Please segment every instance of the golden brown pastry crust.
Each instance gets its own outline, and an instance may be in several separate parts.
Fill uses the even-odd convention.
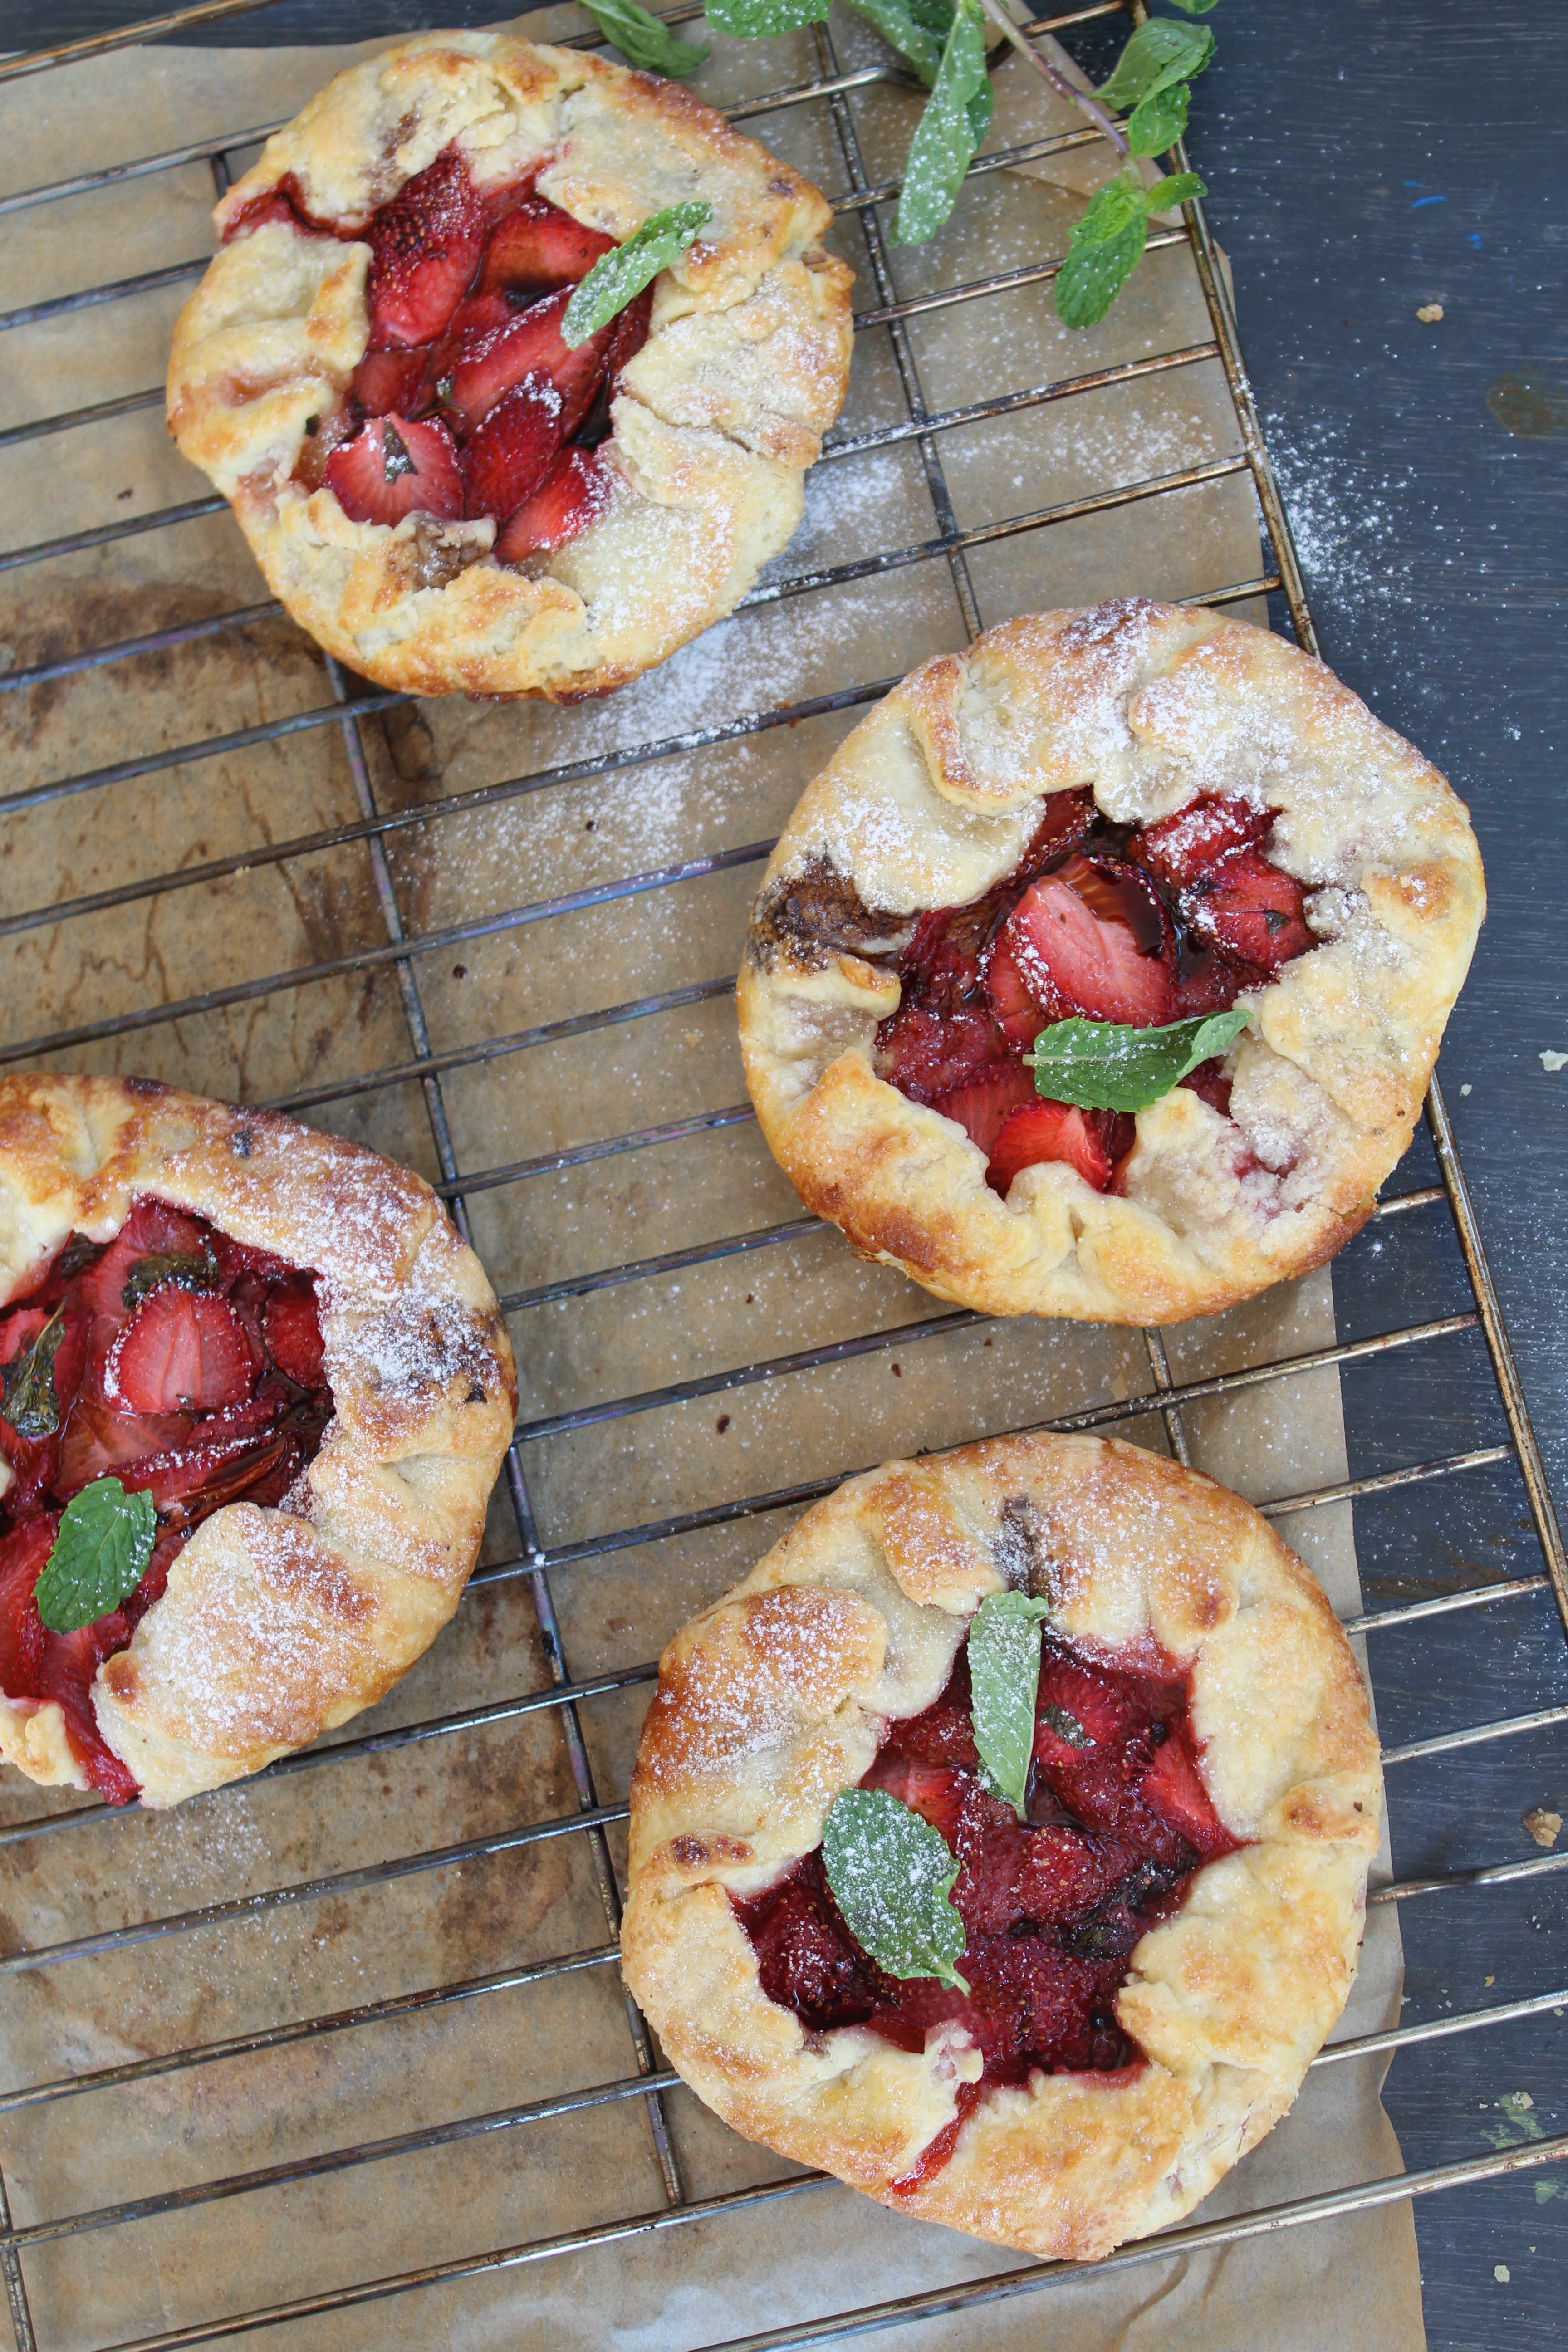
[[[1326,1261],[1367,1219],[1378,1187],[1408,1147],[1447,1019],[1466,974],[1485,906],[1480,859],[1465,809],[1441,775],[1315,661],[1276,636],[1205,611],[1131,601],[1014,619],[916,670],[859,724],[802,797],[771,856],[737,990],[747,1082],[767,1141],[809,1207],[842,1228],[858,1252],[899,1265],[941,1297],[985,1311],[1156,1324],[1215,1311]],[[1308,922],[1322,942],[1248,998],[1254,1019],[1226,1061],[1233,1080],[1229,1119],[1182,1087],[1140,1114],[1123,1195],[1100,1194],[1061,1163],[1026,1168],[1004,1202],[986,1187],[984,1157],[956,1123],[907,1098],[875,1074],[874,1031],[900,998],[891,965],[867,959],[903,943],[917,911],[973,900],[1010,871],[1032,835],[1043,795],[1088,784],[1113,821],[1147,824],[1205,793],[1248,796],[1279,809],[1267,855],[1305,887]],[[824,907],[852,890],[875,918],[791,915],[803,882]]]
[[[576,698],[625,684],[730,611],[799,522],[803,476],[845,396],[851,337],[848,268],[820,247],[831,210],[816,189],[680,87],[584,55],[489,32],[423,34],[341,74],[278,134],[216,209],[220,233],[289,173],[308,213],[352,231],[454,142],[480,188],[513,182],[543,157],[538,193],[576,218],[622,241],[668,204],[700,196],[715,207],[709,233],[657,281],[648,342],[624,372],[603,457],[618,484],[603,514],[532,578],[491,561],[493,520],[445,524],[411,516],[395,528],[351,521],[328,488],[310,494],[293,479],[310,419],[334,412],[366,347],[369,247],[272,223],[238,235],[216,258],[176,325],[167,384],[170,426],[181,448],[228,499],[270,587],[324,648],[380,684],[413,691]]]
[[[141,1784],[142,1803],[159,1807],[257,1770],[382,1698],[452,1615],[477,1556],[489,1497],[514,1424],[516,1389],[510,1345],[486,1275],[424,1181],[376,1154],[279,1117],[186,1095],[149,1080],[31,1075],[0,1079],[0,1304],[26,1289],[73,1230],[102,1244],[117,1234],[136,1197],[150,1194],[203,1217],[236,1240],[317,1271],[320,1321],[335,1412],[316,1457],[279,1509],[229,1504],[197,1527],[127,1648],[99,1668],[92,1694],[101,1737]],[[68,1745],[58,1704],[0,1696],[0,1757],[44,1784],[88,1785]]]
[[[1382,1806],[1378,1755],[1363,1679],[1321,1588],[1253,1508],[1205,1477],[1116,1441],[1043,1436],[994,1441],[855,1477],[811,1510],[739,1586],[678,1635],[665,1654],[633,1780],[624,1971],[671,2061],[692,2088],[737,2130],[903,2210],[1048,2258],[1089,2259],[1181,2219],[1285,2112],[1349,1995]],[[980,2077],[980,2053],[942,2028],[912,2054],[858,2027],[813,2033],[762,1991],[755,1958],[729,1897],[754,1895],[818,1844],[828,1806],[869,1768],[889,1719],[918,1715],[941,1694],[973,1612],[986,1594],[1024,1583],[1053,1599],[1056,1623],[1076,1646],[1115,1653],[1152,1639],[1188,1671],[1201,1773],[1220,1820],[1246,1845],[1194,1874],[1178,1912],[1136,1945],[1116,2011],[1149,2062],[1132,2075],[1037,2074],[1023,2088],[990,2087],[963,2124],[950,2160],[913,2193],[891,2190],[954,2116],[957,2085]]]

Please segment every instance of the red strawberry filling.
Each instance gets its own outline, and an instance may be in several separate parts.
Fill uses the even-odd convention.
[[[71,1749],[93,1785],[112,1804],[134,1799],[138,1784],[100,1738],[89,1692],[99,1664],[127,1646],[193,1528],[233,1499],[276,1505],[317,1453],[332,1412],[312,1274],[237,1243],[205,1222],[152,1198],[141,1200],[107,1247],[73,1235],[27,1292],[0,1310],[0,1453],[13,1475],[0,1500],[0,1691],[14,1698],[59,1701]],[[42,1625],[34,1597],[66,1504],[87,1485],[107,1475],[153,1497],[160,1522],[153,1561],[121,1607],[78,1632],[58,1635]]]
[[[966,1948],[956,1965],[971,1990],[945,1989],[933,1979],[900,1979],[886,1974],[855,1940],[835,1905],[818,1851],[804,1858],[773,1888],[733,1906],[756,1955],[763,1990],[813,2031],[864,2025],[905,2050],[921,2050],[932,2026],[960,2027],[983,2054],[981,2081],[960,2091],[959,2116],[899,2187],[912,2189],[947,2160],[964,2116],[991,2084],[1021,2084],[1037,2072],[1120,2074],[1146,2063],[1115,2015],[1130,1955],[1143,1934],[1174,1913],[1195,1870],[1238,1847],[1215,1815],[1201,1780],[1187,1682],[1169,1662],[1115,1665],[1077,1654],[1047,1635],[1043,1650],[1025,1822],[982,1785],[973,1733],[967,1655],[962,1650],[942,1696],[919,1717],[893,1723],[863,1786],[883,1788],[919,1812],[943,1837],[961,1866],[952,1899],[964,1924]]]
[[[615,243],[533,194],[534,173],[507,190],[476,191],[462,155],[448,148],[361,226],[341,230],[310,215],[291,178],[251,201],[227,227],[228,238],[280,220],[309,235],[344,235],[369,243],[370,343],[342,410],[315,423],[297,475],[310,492],[326,484],[352,520],[394,526],[413,513],[443,521],[494,516],[498,529],[497,559],[510,564],[561,546],[603,513],[616,478],[595,449],[609,433],[609,401],[620,372],[647,339],[652,293],[644,294],[574,352],[558,331],[572,290]]]
[[[901,1003],[876,1033],[877,1069],[901,1092],[958,1121],[988,1158],[987,1181],[1004,1199],[1021,1169],[1052,1160],[1067,1164],[1099,1192],[1115,1188],[1136,1135],[1131,1117],[1039,1099],[1023,1059],[1043,1029],[1072,1017],[1155,1027],[1226,1009],[1316,943],[1305,922],[1301,887],[1263,855],[1274,814],[1245,801],[1205,796],[1142,832],[1114,824],[1096,812],[1090,792],[1050,795],[1033,839],[1016,870],[978,901],[922,914],[898,961]],[[1204,1064],[1181,1083],[1227,1116],[1230,1088],[1218,1061]]]

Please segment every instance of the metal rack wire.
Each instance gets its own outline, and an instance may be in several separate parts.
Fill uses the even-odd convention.
[[[887,331],[905,415],[829,446],[826,466],[908,443],[917,455],[937,530],[919,542],[772,580],[746,600],[750,609],[897,569],[945,565],[968,634],[982,625],[968,558],[978,547],[1237,474],[1249,478],[1262,514],[1272,567],[1207,590],[1208,604],[1282,593],[1298,641],[1316,651],[1311,616],[1240,354],[1234,313],[1200,206],[1151,245],[1190,247],[1213,327],[1208,340],[994,398],[930,410],[906,323],[914,316],[1051,278],[1060,258],[900,299],[877,213],[897,184],[870,183],[847,93],[898,76],[888,67],[842,71],[826,28],[815,29],[816,78],[735,108],[735,120],[826,107],[847,184],[837,208],[859,222],[875,292],[857,328]],[[571,759],[408,808],[378,806],[363,726],[408,698],[368,689],[329,661],[330,703],[0,795],[0,824],[133,779],[325,728],[342,742],[356,817],[0,918],[5,938],[361,844],[368,854],[385,941],[0,1045],[0,1066],[19,1066],[190,1017],[383,969],[395,976],[409,1046],[405,1056],[279,1097],[275,1108],[303,1113],[413,1084],[421,1089],[442,1192],[465,1232],[471,1201],[498,1188],[742,1126],[752,1114],[737,1103],[525,1159],[463,1167],[443,1088],[452,1074],[727,995],[729,979],[700,979],[458,1046],[434,1045],[420,983],[423,960],[456,947],[764,861],[773,843],[758,839],[444,927],[416,928],[405,917],[388,849],[411,829],[439,828],[515,800],[868,705],[894,681],[886,677],[699,730]],[[545,1686],[326,1745],[272,1767],[269,1780],[328,1772],[542,1714],[560,1724],[575,1802],[557,1816],[16,1950],[0,1958],[0,1983],[563,1840],[583,1840],[604,1920],[604,1940],[537,1961],[373,1999],[116,2064],[90,2066],[0,2093],[0,2137],[25,2114],[614,1967],[620,1902],[612,1836],[627,1808],[596,1785],[582,1709],[652,1679],[652,1662],[573,1678],[552,1580],[568,1569],[713,1528],[797,1508],[868,1464],[838,1461],[822,1476],[557,1541],[540,1522],[529,1483],[539,1446],[577,1431],[941,1339],[984,1318],[942,1312],[521,1421],[506,1467],[514,1547],[479,1570],[473,1588],[521,1583],[530,1598],[548,1678]],[[792,2177],[700,2198],[686,2193],[664,2099],[675,2084],[628,2000],[629,2068],[616,2080],[16,2225],[0,2183],[0,2263],[17,2352],[49,2352],[31,2317],[26,2264],[33,2249],[626,2101],[644,2106],[665,2201],[656,2209],[140,2335],[115,2352],[169,2352],[671,2231],[814,2193],[820,2177]],[[1568,1563],[1442,1096],[1434,1084],[1426,1113],[1442,1182],[1393,1196],[1376,1213],[1384,1230],[1447,1202],[1475,1304],[1354,1340],[1202,1378],[1174,1375],[1157,1334],[1146,1335],[1152,1388],[1035,1424],[1073,1430],[1112,1428],[1160,1414],[1172,1452],[1187,1459],[1184,1409],[1285,1380],[1477,1334],[1485,1346],[1508,1437],[1274,1500],[1276,1519],[1511,1462],[1522,1476],[1542,1569],[1360,1617],[1350,1631],[1385,1631],[1551,1591],[1568,1629]],[[978,527],[960,528],[943,467],[943,436],[969,425],[1218,361],[1230,390],[1237,453]],[[1568,2156],[1563,2137],[1185,2228],[1120,2252],[1098,2276],[1494,2177]],[[1053,2287],[1071,2273],[1032,2264],[737,2338],[714,2352],[836,2342]],[[502,1304],[516,1314],[790,1243],[816,1222],[797,1217],[512,1292]],[[57,684],[277,618],[281,607],[266,601],[68,655],[0,677],[0,691]],[[231,157],[277,127],[268,123],[0,198],[4,215],[204,161],[225,188]],[[1321,2067],[1563,2010],[1568,1991],[1556,1990],[1335,2043],[1315,2062]],[[0,555],[0,571],[16,570],[215,514],[224,501],[204,497]],[[196,278],[205,255],[0,314],[0,332]],[[266,3],[214,0],[153,24],[0,65],[0,82]],[[1441,1896],[1562,1870],[1568,1852],[1382,1886],[1374,1904]],[[1560,1706],[1440,1733],[1384,1751],[1389,1767],[1568,1721]],[[123,1817],[87,1805],[0,1828],[0,1848],[24,1855],[58,1838],[113,1835]],[[0,430],[0,449],[153,408],[163,394],[154,386]],[[1088,129],[984,156],[976,175],[1096,139]],[[1035,26],[1040,34],[1121,13],[1122,0],[1101,0]]]

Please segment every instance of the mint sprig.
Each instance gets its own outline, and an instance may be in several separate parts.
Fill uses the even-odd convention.
[[[1248,1024],[1250,1014],[1245,1007],[1233,1007],[1224,1012],[1158,1026],[1133,1027],[1074,1017],[1041,1030],[1024,1062],[1032,1070],[1037,1093],[1047,1098],[1088,1108],[1137,1112],[1160,1100],[1199,1065],[1223,1053]]]
[[[978,1755],[995,1792],[1013,1805],[1020,1820],[1024,1819],[1029,1763],[1032,1755],[1042,1646],[1042,1622],[1050,1613],[1050,1603],[1011,1590],[983,1600],[970,1626],[967,1652],[972,1690],[972,1720]]]
[[[151,1560],[156,1539],[156,1510],[151,1496],[144,1492],[128,1493],[117,1477],[104,1476],[85,1486],[64,1510],[49,1557],[35,1588],[35,1599],[42,1623],[55,1633],[71,1633],[92,1623],[114,1609],[137,1588]]]
[[[827,19],[831,0],[714,0],[703,8],[706,19],[713,29],[740,38],[775,37]]]
[[[713,205],[700,200],[668,207],[649,217],[626,241],[601,257],[576,287],[563,313],[559,331],[567,348],[574,350],[622,311],[660,271],[669,267],[695,240],[713,217]]]
[[[884,1790],[846,1790],[836,1801],[825,1823],[822,1850],[829,1888],[847,1927],[865,1951],[888,1973],[903,1979],[931,1978],[968,1993],[970,1987],[953,1965],[964,1948],[965,1929],[950,1899],[960,1865],[938,1831]]]
[[[0,1383],[3,1387],[0,1414],[18,1436],[36,1443],[55,1433],[58,1426],[58,1401],[53,1375],[54,1359],[63,1335],[62,1308],[58,1308],[29,1346],[23,1349],[0,1370]]]
[[[710,54],[709,47],[694,46],[672,35],[664,24],[634,0],[582,0],[582,5],[598,28],[634,67],[679,80],[697,71]]]
[[[974,0],[960,0],[928,100],[910,148],[892,236],[898,244],[919,243],[932,235],[950,216],[969,165],[989,129],[994,102],[986,60],[984,16]]]
[[[1123,111],[1137,106],[1154,93],[1178,82],[1189,82],[1205,68],[1215,51],[1213,34],[1165,19],[1152,19],[1141,26],[1130,37],[1110,79],[1094,92],[1103,104]]]

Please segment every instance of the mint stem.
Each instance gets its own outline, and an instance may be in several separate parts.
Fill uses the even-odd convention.
[[[1130,157],[1129,142],[1121,128],[1094,97],[1079,89],[1045,58],[1015,23],[1001,0],[978,0],[979,6],[1032,68],[1052,89],[1073,102],[1092,121],[1122,160]]]

